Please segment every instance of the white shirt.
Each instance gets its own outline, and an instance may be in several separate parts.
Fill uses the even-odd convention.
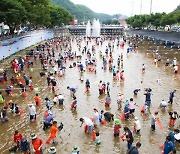
[[[32,86],[32,80],[30,78],[29,82],[29,86]]]
[[[58,98],[59,97],[54,97],[53,102],[56,102],[57,104]]]
[[[91,126],[93,125],[93,123],[90,118],[84,117],[83,118],[86,125]]]
[[[98,85],[99,90],[100,89],[102,89],[102,84],[100,82]]]
[[[98,112],[94,112],[94,120],[100,119],[99,118],[99,113]]]
[[[178,66],[176,66],[178,65],[174,66],[174,71],[178,71]]]
[[[165,106],[169,104],[165,101],[161,101],[161,105],[164,105]]]
[[[100,139],[100,135],[96,137],[96,143],[100,143],[101,142]]]
[[[59,95],[58,98],[60,100],[64,99],[63,95]]]
[[[34,105],[32,105],[29,109],[29,114],[31,115],[35,115],[36,113],[36,109]]]
[[[180,140],[180,133],[176,134],[174,136],[176,140]]]
[[[136,131],[137,130],[141,129],[141,125],[139,120],[135,120],[136,127]]]
[[[175,64],[176,66],[177,61],[175,58],[173,61],[174,66]]]

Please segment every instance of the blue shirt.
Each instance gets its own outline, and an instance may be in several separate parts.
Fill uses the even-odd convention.
[[[151,101],[151,93],[148,92],[144,95],[146,95],[146,97],[145,101]]]
[[[101,114],[99,114],[99,121],[101,124],[103,117],[103,115]]]
[[[168,153],[174,150],[174,148],[173,144],[170,140],[170,142],[165,141],[164,146],[164,154],[170,154]]]
[[[137,89],[135,89],[134,92],[134,94],[137,94],[139,90]]]
[[[74,94],[76,91],[76,89],[74,88],[70,88],[70,92],[71,90]]]
[[[130,111],[129,107],[125,106],[124,111],[124,113],[128,113]]]
[[[51,107],[52,107],[51,103],[48,99],[46,102],[46,106]]]
[[[127,140],[129,137],[130,140],[126,142],[133,143],[134,139],[132,135],[132,133],[129,129],[128,132],[126,134],[126,138]]]
[[[47,116],[44,122],[47,123],[51,123],[49,122],[53,121],[53,115],[51,114]]]
[[[171,141],[173,144],[174,145],[175,138],[173,132],[171,132],[167,135],[171,137]]]
[[[170,92],[170,96],[168,97],[173,98],[174,96],[174,92]]]

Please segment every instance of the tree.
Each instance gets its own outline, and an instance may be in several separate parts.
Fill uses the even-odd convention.
[[[112,24],[117,25],[121,23],[117,20],[107,20],[103,22],[103,24],[107,24],[108,25]]]
[[[151,14],[150,17],[149,22],[150,20],[150,24],[156,27],[156,29],[161,25],[160,22],[163,15],[165,15],[165,13],[154,13],[156,14]]]
[[[62,23],[64,24],[68,24],[72,19],[72,15],[66,10],[65,9],[53,4],[49,5],[49,6],[51,21],[51,26],[58,26],[62,25]]]
[[[176,23],[176,21],[173,13],[171,13],[163,15],[160,22],[161,24],[161,26],[171,25]]]
[[[174,13],[174,20],[177,22],[175,23],[180,23],[180,10],[175,12]]]
[[[10,29],[10,33],[13,34],[16,26],[21,24],[25,22],[27,13],[24,7],[18,0],[1,0],[0,3],[0,23],[3,22],[4,22],[4,24],[8,25]]]
[[[28,13],[27,16],[27,23],[28,21],[31,25],[36,26],[49,26],[51,24],[50,21],[51,17],[50,19],[49,4],[50,4],[49,0],[18,0],[21,1],[22,5],[24,6]]]

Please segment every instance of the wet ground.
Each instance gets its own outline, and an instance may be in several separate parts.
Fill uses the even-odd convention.
[[[117,65],[117,59],[121,52],[124,54],[124,70],[125,82],[121,83],[118,81],[113,81],[112,77],[112,73],[107,70],[105,72],[102,68],[102,60],[99,54],[100,49],[103,53],[109,41],[105,41],[102,47],[100,46],[96,46],[96,57],[98,61],[97,66],[97,74],[95,74],[86,70],[84,74],[84,79],[89,79],[91,83],[91,88],[89,93],[85,93],[85,83],[79,80],[80,75],[77,68],[70,69],[69,65],[73,63],[76,59],[72,61],[67,61],[66,68],[66,73],[64,77],[57,77],[59,89],[57,93],[62,93],[65,97],[64,106],[54,106],[52,111],[58,123],[63,122],[64,124],[64,128],[58,135],[57,153],[63,153],[61,154],[71,153],[72,147],[75,145],[79,145],[81,153],[86,154],[98,153],[105,154],[103,153],[113,154],[118,153],[125,154],[127,149],[126,142],[122,142],[122,140],[113,136],[113,122],[100,126],[101,144],[100,146],[96,146],[90,135],[84,133],[83,127],[80,128],[79,118],[84,116],[89,117],[93,117],[93,108],[97,108],[99,110],[106,110],[104,106],[105,96],[99,97],[97,81],[102,80],[106,82],[110,82],[112,103],[108,111],[115,114],[115,118],[120,118],[121,111],[117,110],[117,104],[116,102],[119,91],[124,94],[124,100],[133,97],[133,89],[138,88],[142,89],[135,98],[134,96],[135,101],[140,107],[136,107],[136,111],[134,115],[140,118],[142,127],[140,135],[133,134],[134,136],[134,143],[139,141],[143,144],[140,149],[140,153],[155,154],[161,153],[159,147],[165,140],[165,138],[169,131],[174,129],[169,127],[169,118],[168,111],[178,111],[180,107],[179,101],[180,97],[179,93],[180,89],[180,80],[174,76],[172,67],[165,68],[164,61],[159,65],[157,67],[152,64],[152,57],[151,53],[147,52],[148,48],[152,49],[154,45],[147,42],[140,45],[136,52],[131,53],[127,55],[126,52],[128,45],[126,44],[124,48],[115,48],[114,53],[113,51],[114,64]],[[44,98],[47,97],[51,100],[55,97],[50,88],[47,88],[46,77],[40,78],[39,73],[42,71],[39,62],[34,64],[33,72],[30,68],[25,70],[28,76],[33,76],[33,83],[34,87],[41,87],[39,95],[42,99],[42,103],[41,107],[37,107],[37,123],[30,123],[28,115],[28,103],[32,101],[36,93],[27,91],[29,97],[25,98],[21,96],[20,90],[14,90],[13,96],[7,96],[3,91],[6,101],[11,99],[20,106],[25,113],[20,117],[8,112],[9,122],[0,125],[0,153],[8,154],[8,150],[13,144],[13,135],[15,130],[19,128],[19,132],[22,132],[23,136],[29,137],[32,132],[37,133],[45,142],[49,135],[49,129],[45,133],[42,129],[43,123],[43,115],[46,108]],[[144,88],[148,88],[152,88],[152,103],[151,112],[157,111],[157,109],[162,99],[168,100],[170,90],[175,89],[177,90],[174,100],[174,104],[172,106],[168,106],[166,110],[160,110],[159,116],[164,129],[162,131],[157,127],[155,132],[151,132],[150,127],[150,115],[142,116],[140,113],[141,108],[144,103],[145,98],[143,94]],[[78,104],[77,111],[73,113],[70,109],[70,105],[72,100],[69,91],[67,90],[66,86],[73,86],[78,88],[76,93]],[[122,121],[122,126],[128,126],[132,131],[134,119],[132,118],[128,121]],[[171,53],[171,49],[166,49],[164,50],[171,54],[166,54],[166,56],[170,56],[176,52],[178,52],[178,61],[180,60],[178,50]],[[78,49],[75,42],[72,42],[72,49],[78,53]],[[141,73],[142,66],[143,62],[147,68],[145,74]],[[180,128],[180,121],[176,121],[174,128]],[[47,153],[47,148],[52,145],[44,145],[44,153]],[[89,48],[96,43],[93,41],[89,44]],[[0,67],[4,67],[7,62],[1,63]],[[0,85],[2,88],[6,87],[6,83]],[[82,48],[86,43],[82,40]],[[85,56],[83,56],[82,61],[84,65]],[[177,145],[178,152],[180,152],[180,146]],[[123,131],[121,128],[121,134]]]

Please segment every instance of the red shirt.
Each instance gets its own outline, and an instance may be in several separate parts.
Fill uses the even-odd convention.
[[[56,136],[56,132],[57,134],[58,129],[56,125],[52,125],[51,130],[51,138],[55,138]]]
[[[116,125],[115,123],[114,128],[114,134],[119,134],[120,132],[121,125]]]
[[[17,134],[14,135],[14,142],[17,143],[22,139],[22,134],[18,133],[20,134],[15,135]]]
[[[22,134],[18,133],[17,136],[15,133],[14,137],[14,141],[17,145],[19,147],[20,140],[22,139]]]
[[[34,149],[36,152],[36,154],[40,154],[40,150],[37,149],[43,144],[43,140],[41,138],[37,138],[34,140],[32,140],[32,144]]]

